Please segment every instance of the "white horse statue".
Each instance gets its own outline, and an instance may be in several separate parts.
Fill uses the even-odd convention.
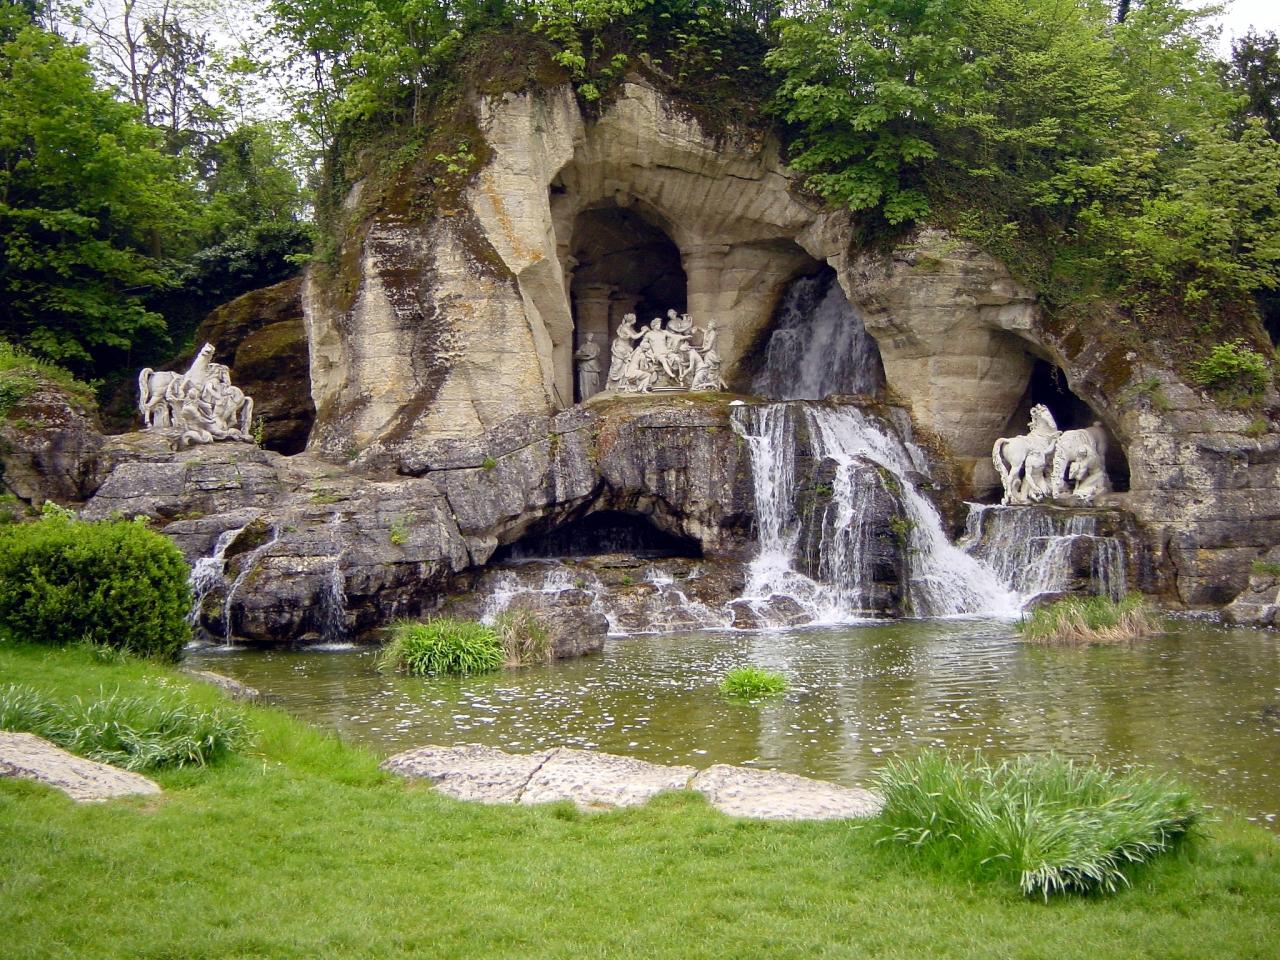
[[[1061,433],[1051,413],[1045,405],[1037,404],[1032,408],[1029,425],[1030,433],[1016,437],[998,439],[993,446],[992,459],[1003,486],[1002,504],[1027,504],[1044,498],[1052,489],[1046,471],[1056,442]]]
[[[206,342],[202,347],[186,373],[182,374],[170,371],[156,371],[151,368],[143,368],[138,376],[139,396],[139,408],[144,424],[144,428],[176,426],[177,411],[167,399],[170,389],[179,378],[185,378],[188,384],[201,389],[211,373],[209,369],[215,352],[213,345]]]
[[[1067,493],[1068,482],[1071,487],[1069,496],[1086,503],[1092,503],[1096,497],[1110,491],[1105,466],[1107,439],[1105,430],[1098,420],[1088,428],[1065,431],[1058,439],[1054,449],[1050,481],[1052,497],[1058,498]]]
[[[139,407],[146,429],[177,430],[176,444],[179,448],[226,439],[251,441],[253,400],[231,383],[229,367],[211,361],[215,351],[211,344],[205,344],[185,374],[145,369],[139,373]]]

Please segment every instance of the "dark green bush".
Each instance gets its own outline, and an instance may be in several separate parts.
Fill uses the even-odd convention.
[[[1254,396],[1262,393],[1270,377],[1267,361],[1262,354],[1248,347],[1242,339],[1216,345],[1209,354],[1193,366],[1192,377],[1201,386],[1239,396]]]
[[[0,531],[0,631],[18,639],[52,645],[86,642],[175,661],[190,638],[188,568],[179,550],[167,539],[136,522],[117,521],[81,522],[55,512],[34,523],[9,526]]]

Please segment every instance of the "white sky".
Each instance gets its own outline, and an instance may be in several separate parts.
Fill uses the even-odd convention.
[[[1232,40],[1247,33],[1252,26],[1259,33],[1280,32],[1280,3],[1275,0],[1227,0],[1222,4],[1227,7],[1225,13],[1216,19],[1223,29],[1219,47],[1220,52],[1225,53],[1229,51]]]

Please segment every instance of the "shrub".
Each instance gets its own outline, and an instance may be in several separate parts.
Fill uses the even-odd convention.
[[[1267,360],[1262,354],[1248,347],[1242,339],[1216,345],[1207,356],[1192,366],[1192,379],[1201,386],[1238,396],[1252,396],[1262,393],[1270,376]]]
[[[61,645],[81,641],[171,660],[177,660],[191,633],[186,617],[191,601],[187,582],[188,568],[180,552],[170,541],[139,523],[122,521],[80,522],[54,511],[35,523],[10,526],[0,530],[0,631],[41,644]]]
[[[720,682],[720,691],[726,695],[737,699],[752,700],[765,698],[781,694],[788,688],[787,679],[781,673],[751,666],[745,666],[731,669]]]
[[[0,728],[34,733],[76,754],[131,770],[139,770],[209,764],[229,754],[248,741],[246,718],[235,710],[205,710],[183,699],[152,700],[114,695],[87,702],[77,698],[61,705],[28,688],[12,685],[0,690]]]
[[[437,618],[422,623],[402,621],[393,626],[391,639],[379,656],[379,666],[384,669],[396,669],[415,675],[455,674],[464,675],[493,671],[504,663],[504,652],[497,632],[492,628],[476,622]]]
[[[534,663],[543,663],[553,659],[553,645],[546,629],[533,613],[526,610],[505,612],[497,617],[494,624],[503,651],[505,666],[521,666]]]
[[[1161,626],[1159,619],[1140,595],[1130,594],[1118,601],[1105,597],[1067,598],[1036,610],[1018,626],[1024,640],[1044,644],[1082,645],[1123,642],[1160,632]]]
[[[51,363],[34,358],[25,351],[0,338],[0,415],[4,414],[39,389],[41,380],[47,381],[59,388],[72,400],[83,407],[91,407],[94,403],[93,391],[89,385],[75,379],[71,373]]]
[[[1200,810],[1189,794],[1166,778],[1134,772],[1119,773],[1091,764],[1077,764],[1059,757],[1022,757],[993,765],[978,753],[968,760],[928,750],[915,759],[890,762],[877,778],[886,803],[878,822],[886,840],[906,844],[937,863],[955,866],[967,873],[1017,879],[1024,895],[1098,891],[1112,892],[1128,882],[1123,869],[1169,850],[1195,823]]]

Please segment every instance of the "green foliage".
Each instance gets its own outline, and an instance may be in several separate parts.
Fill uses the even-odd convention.
[[[11,636],[50,645],[86,642],[176,661],[190,636],[188,569],[180,551],[166,538],[138,523],[122,521],[81,522],[49,512],[36,523],[9,526],[0,531],[0,629]]]
[[[916,523],[905,516],[895,515],[888,520],[892,537],[897,544],[904,547],[910,544],[911,532],[915,530]]]
[[[77,696],[66,702],[57,702],[28,687],[11,684],[0,689],[0,728],[34,733],[76,754],[133,771],[194,765],[201,766],[218,761],[248,743],[246,719],[239,711],[223,709],[205,710],[183,698],[169,696],[161,698],[102,696],[86,701]]]
[[[787,690],[788,684],[784,675],[778,672],[752,666],[744,666],[730,669],[721,681],[720,688],[721,692],[731,698],[743,700],[758,700],[780,695]]]
[[[1085,645],[1125,641],[1160,632],[1160,621],[1140,594],[1130,594],[1117,601],[1106,597],[1070,597],[1039,608],[1017,626],[1025,640],[1044,644]]]
[[[1275,578],[1280,578],[1280,563],[1262,560],[1255,560],[1251,566],[1252,572],[1256,574],[1267,576]]]
[[[75,379],[70,372],[54,364],[36,358],[0,337],[0,417],[27,398],[39,387],[41,380],[48,382],[60,390],[75,402],[86,408],[92,407],[94,400],[92,389],[89,385]]]
[[[551,639],[545,627],[532,612],[525,610],[503,612],[495,618],[494,627],[503,650],[505,666],[521,666],[548,662],[552,659],[554,651]]]
[[[926,751],[915,759],[890,761],[877,779],[886,803],[879,822],[885,839],[911,847],[926,859],[951,865],[973,875],[1016,878],[1023,894],[1048,896],[1070,892],[1114,892],[1129,882],[1125,868],[1171,850],[1199,818],[1200,811],[1190,794],[1167,779],[1138,772],[1122,773],[1057,757],[1022,757],[993,764],[978,753],[966,760],[938,751]]]
[[[431,675],[446,674],[467,675],[492,671],[501,667],[504,661],[504,651],[497,632],[492,628],[479,623],[445,618],[434,618],[422,623],[402,621],[392,626],[391,639],[379,654],[379,667],[385,670],[398,670],[414,675]]]
[[[1247,346],[1242,339],[1216,345],[1206,357],[1192,366],[1192,377],[1195,382],[1210,389],[1236,396],[1253,396],[1261,394],[1272,377],[1266,357]]]
[[[408,519],[403,517],[398,517],[389,525],[389,538],[391,543],[396,546],[402,546],[408,541]]]
[[[136,111],[97,87],[84,51],[47,32],[31,26],[20,29],[0,49],[0,312],[6,316],[7,335],[38,354],[83,373],[103,369],[104,357],[119,357],[139,339],[164,336],[164,319],[147,309],[141,292],[171,285],[174,271],[159,255],[175,249],[189,234],[192,198],[175,161],[160,152],[158,133],[139,122]]]

